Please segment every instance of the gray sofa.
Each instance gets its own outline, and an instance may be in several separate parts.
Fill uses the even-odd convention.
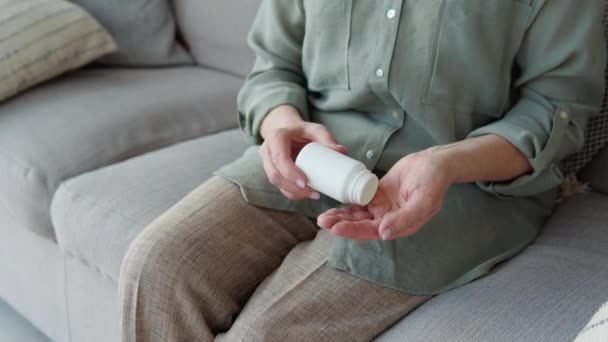
[[[259,1],[211,1],[201,13],[182,13],[180,25],[201,25],[201,33],[189,41],[191,48],[201,50],[195,66],[132,69],[89,67],[48,82],[0,105],[0,296],[55,341],[119,341],[117,282],[121,261],[131,241],[146,225],[203,181],[217,168],[240,155],[247,145],[237,129],[236,96],[253,58],[243,41]],[[580,175],[591,183],[596,191],[570,197],[560,204],[537,240],[521,254],[495,268],[491,274],[470,284],[434,298],[393,326],[376,340],[385,341],[571,341],[600,305],[608,298],[608,150],[604,149]]]

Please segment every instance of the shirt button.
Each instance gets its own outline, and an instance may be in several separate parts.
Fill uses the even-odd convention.
[[[376,75],[378,78],[382,78],[384,75],[384,70],[380,68],[376,70]]]
[[[388,10],[386,15],[388,19],[393,19],[395,17],[396,13],[395,9],[392,9]]]
[[[395,111],[390,115],[392,115],[394,119],[399,119],[400,117],[400,113],[399,111]]]
[[[561,119],[565,120],[569,119],[569,115],[568,112],[564,111],[563,111],[559,114],[561,118]]]
[[[375,156],[375,152],[372,150],[368,150],[366,153],[366,157],[369,159],[373,159]]]

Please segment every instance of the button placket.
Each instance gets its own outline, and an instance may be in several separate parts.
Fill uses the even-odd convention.
[[[399,15],[401,8],[401,1],[391,1],[388,7],[385,7],[382,11],[383,18],[381,19],[379,37],[381,37],[371,59],[377,61],[376,67],[373,71],[373,79],[371,83],[372,88],[376,94],[387,101],[393,101],[393,100],[388,88],[388,84],[390,71],[390,66],[399,26]]]
[[[399,0],[385,1],[386,6],[374,13],[378,18],[378,39],[370,57],[373,64],[373,69],[369,71],[369,84],[372,90],[381,101],[386,104],[386,108],[379,114],[390,120],[377,126],[377,134],[367,134],[366,147],[363,151],[362,161],[368,168],[373,169],[381,158],[383,149],[390,135],[402,125],[403,121],[403,117],[402,112],[398,113],[396,101],[390,91],[389,86],[390,69],[396,43],[398,32],[402,1]]]

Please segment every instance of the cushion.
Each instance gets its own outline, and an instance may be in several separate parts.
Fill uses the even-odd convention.
[[[593,159],[580,173],[580,179],[585,182],[588,182],[592,189],[601,193],[608,194],[608,146],[600,151]]]
[[[246,144],[241,132],[235,129],[208,136],[169,147],[79,176],[63,183],[57,191],[52,202],[52,220],[56,229],[58,242],[62,249],[113,279],[117,281],[121,262],[130,243],[143,228],[204,181],[218,168],[241,155],[246,148]]]
[[[120,49],[119,52],[103,59],[104,63],[114,65],[156,66],[163,65],[192,64],[192,58],[176,40],[176,25],[173,14],[170,0],[71,0],[87,9],[91,14],[97,18],[114,37]]]
[[[116,49],[115,44],[111,37],[95,20],[79,7],[62,0],[0,0],[0,102],[27,88],[65,72],[82,66]]]
[[[543,232],[536,241],[519,255],[495,268],[491,274],[464,286],[445,293],[430,300],[384,333],[377,341],[446,341],[459,342],[482,341],[534,341],[539,342],[572,341],[600,305],[607,300],[608,266],[608,196],[595,193],[581,193],[568,198],[557,208],[553,216],[548,220]]]
[[[579,333],[575,341],[576,342],[589,342],[608,341],[608,303],[604,303],[597,312],[587,324]]]
[[[237,125],[235,98],[243,79],[195,67],[151,69],[92,69],[82,70],[45,84],[8,101],[0,107],[0,207],[5,207],[21,225],[50,238],[54,236],[49,211],[51,198],[61,181],[148,151]]]
[[[246,41],[247,34],[252,24],[261,0],[232,0],[212,1],[190,0],[175,0],[176,14],[181,31],[190,48],[191,53],[199,64],[216,69],[231,72],[243,76],[250,72],[254,61],[254,54],[248,47]]]
[[[566,175],[576,173],[592,160],[595,155],[605,146],[608,144],[608,85],[605,90],[601,106],[601,110],[599,116],[593,117],[589,119],[585,132],[585,142],[581,150],[562,161],[562,169]],[[605,34],[608,40],[608,5],[604,7],[604,26]],[[608,84],[608,66],[605,73]],[[608,0],[606,0],[607,5]]]

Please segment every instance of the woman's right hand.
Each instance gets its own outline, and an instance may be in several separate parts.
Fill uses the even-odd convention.
[[[272,110],[261,123],[260,134],[265,139],[259,150],[260,155],[262,159],[265,172],[270,182],[274,185],[290,200],[299,200],[307,198],[314,199],[320,199],[319,193],[306,185],[308,181],[307,177],[295,164],[295,159],[300,150],[307,144],[311,142],[317,142],[325,145],[341,153],[346,153],[346,148],[338,144],[326,127],[320,124],[304,121],[295,107],[288,105],[283,105]]]

